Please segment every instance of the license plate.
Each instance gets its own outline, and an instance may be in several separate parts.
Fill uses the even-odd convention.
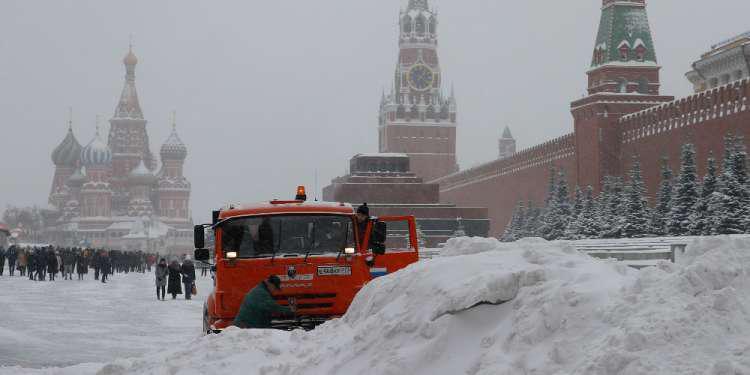
[[[319,276],[347,276],[351,275],[351,267],[347,266],[319,266],[317,270]]]

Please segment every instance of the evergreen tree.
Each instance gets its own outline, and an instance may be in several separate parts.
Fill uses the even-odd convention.
[[[572,209],[572,217],[577,217],[583,210],[584,200],[584,196],[582,190],[577,186],[575,190],[575,194],[574,201]]]
[[[711,208],[710,201],[717,188],[717,172],[716,161],[712,153],[710,153],[707,162],[707,172],[702,182],[700,189],[701,193],[692,215],[691,216],[691,225],[690,230],[692,235],[710,235],[715,234],[713,231],[713,223],[715,220],[715,214]]]
[[[667,225],[669,235],[676,236],[684,236],[690,234],[690,216],[698,199],[698,192],[697,173],[695,161],[695,150],[693,144],[685,144],[682,148],[680,173],[675,184],[672,204]]]
[[[540,227],[541,209],[535,206],[533,202],[529,200],[526,206],[526,219],[524,225],[522,229],[522,237],[540,237],[540,233],[539,229]]]
[[[593,188],[589,185],[583,194],[581,211],[570,223],[566,232],[565,239],[576,240],[594,238],[598,238],[600,233],[600,225],[597,216],[596,201],[593,195]]]
[[[673,174],[666,157],[662,159],[660,188],[657,194],[657,203],[652,215],[651,228],[654,234],[659,236],[667,234],[667,221],[671,208],[672,189],[673,191],[672,182]]]
[[[624,219],[621,233],[623,237],[632,238],[644,237],[650,234],[648,210],[648,202],[644,195],[646,191],[642,178],[641,167],[638,160],[634,158],[633,164],[629,174],[629,183],[627,188],[623,205],[624,211]]]
[[[568,225],[571,219],[572,211],[567,181],[563,170],[561,170],[558,175],[555,188],[555,192],[552,200],[549,205],[542,232],[542,236],[548,240],[555,240],[563,238]]]
[[[712,233],[719,234],[739,234],[745,232],[746,216],[747,209],[744,204],[747,195],[746,186],[739,182],[742,178],[747,179],[744,171],[744,148],[738,148],[736,139],[729,134],[725,139],[725,149],[722,172],[718,180],[716,190],[710,197],[708,208],[711,214]]]
[[[609,176],[605,177],[604,186],[606,186],[606,192],[600,201],[599,207],[600,219],[602,222],[602,231],[599,233],[601,238],[622,238],[622,229],[625,218],[621,215],[624,198],[624,191],[622,178]]]
[[[523,202],[519,202],[515,209],[512,217],[501,239],[504,242],[513,242],[523,237],[523,230],[525,223],[525,214],[526,214]]]

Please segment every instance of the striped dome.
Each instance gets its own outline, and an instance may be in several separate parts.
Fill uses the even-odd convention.
[[[69,128],[66,136],[62,142],[58,145],[52,153],[51,156],[53,162],[56,166],[75,167],[79,160],[81,153],[82,147],[75,137],[71,128]]]
[[[171,134],[162,146],[160,152],[162,160],[184,160],[187,156],[187,149],[186,145],[182,142],[176,131],[174,126]]]
[[[112,153],[109,147],[101,140],[98,129],[94,139],[81,151],[81,161],[85,167],[110,165],[112,158]]]

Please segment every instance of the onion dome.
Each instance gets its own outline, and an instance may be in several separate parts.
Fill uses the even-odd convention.
[[[176,127],[173,123],[173,129],[170,135],[161,148],[160,155],[161,153],[162,160],[184,160],[187,155],[187,149],[186,145],[182,142],[176,131]]]
[[[95,137],[81,152],[81,161],[85,167],[98,166],[105,166],[110,164],[112,159],[112,153],[107,144],[103,142],[97,129]]]
[[[142,158],[139,165],[130,172],[128,179],[132,182],[138,184],[150,184],[156,181],[156,177],[146,166]]]
[[[132,50],[132,45],[131,45],[128,53],[123,60],[123,63],[127,66],[132,66],[137,65],[138,61],[137,57],[135,55]]]
[[[81,153],[82,147],[74,135],[71,127],[69,127],[67,135],[59,145],[55,149],[52,153],[51,156],[53,162],[56,166],[75,167],[78,163]]]
[[[86,176],[83,173],[81,168],[78,168],[67,180],[67,185],[74,187],[81,187],[86,180]]]

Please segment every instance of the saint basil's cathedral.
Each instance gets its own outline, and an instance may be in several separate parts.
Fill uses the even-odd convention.
[[[170,135],[160,148],[160,164],[150,150],[146,121],[140,105],[136,88],[135,71],[138,60],[131,48],[123,61],[126,71],[124,87],[113,117],[109,120],[110,128],[106,141],[97,125],[96,135],[84,146],[77,140],[70,121],[66,136],[50,155],[55,168],[49,200],[51,208],[47,213],[49,226],[46,230],[48,242],[73,246],[103,247],[127,250],[155,250],[180,251],[192,248],[192,219],[189,207],[191,184],[182,173],[188,149],[178,135],[175,123]]]

